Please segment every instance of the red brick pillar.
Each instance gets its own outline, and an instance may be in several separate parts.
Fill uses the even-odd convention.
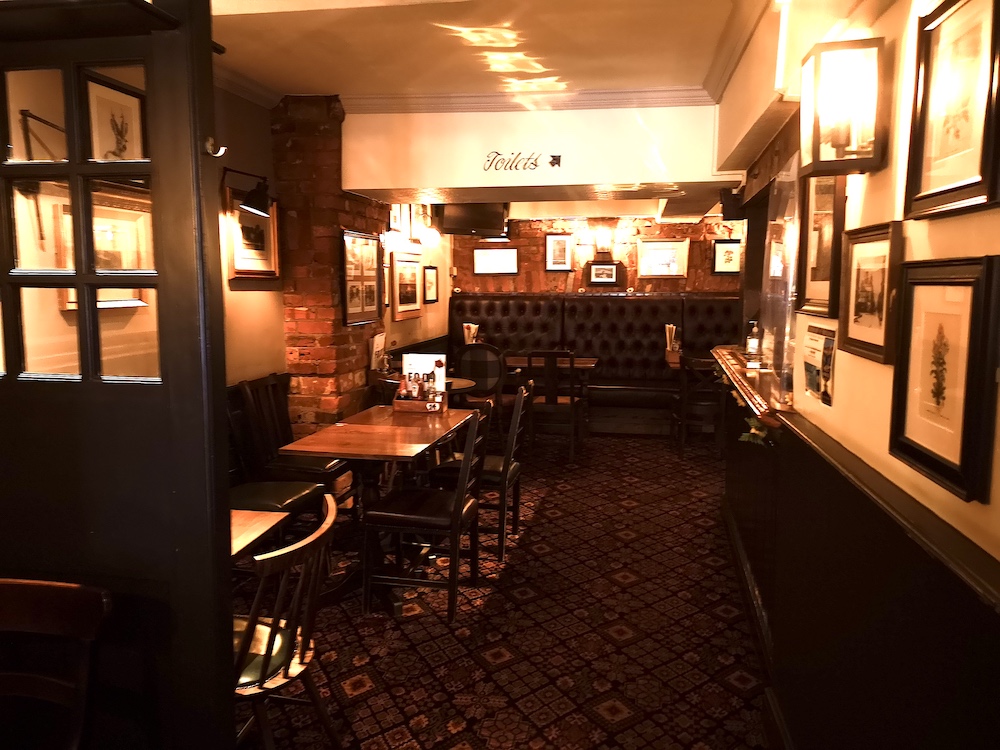
[[[390,206],[342,191],[341,170],[342,125],[345,114],[338,96],[288,96],[272,110],[272,143],[279,211],[279,241],[284,292],[286,364],[291,375],[290,413],[297,438],[356,411],[367,383],[368,341],[383,323],[344,326],[341,299],[344,268],[341,229],[377,234],[387,229]]]

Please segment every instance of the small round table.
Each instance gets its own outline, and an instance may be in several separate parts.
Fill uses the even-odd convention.
[[[465,378],[446,376],[446,390],[450,393],[461,393],[473,389],[477,383],[473,380]],[[401,380],[401,373],[390,373],[379,378],[384,383],[398,387]]]

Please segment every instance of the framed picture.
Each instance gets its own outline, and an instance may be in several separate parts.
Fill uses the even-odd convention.
[[[488,248],[474,248],[474,274],[481,275],[510,274],[515,276],[518,272],[517,247]]]
[[[96,183],[92,198],[94,261],[97,272],[153,269],[151,203],[147,190],[135,190],[107,182]],[[56,265],[60,268],[72,268],[73,240],[72,210],[67,196],[66,203],[56,203],[53,207],[55,214],[53,221],[56,250]],[[105,287],[97,289],[97,309],[146,307],[145,292],[142,288],[116,288]],[[76,287],[59,288],[59,305],[61,310],[74,311],[79,309]]]
[[[395,230],[401,232],[408,240],[411,236],[411,208],[409,204],[391,204],[390,211],[390,230]]]
[[[224,202],[227,214],[229,269],[229,278],[276,278],[279,273],[277,230],[277,203],[271,203],[270,217],[263,217],[240,210],[239,206],[247,192],[226,186]]]
[[[690,243],[690,239],[678,240],[660,240],[654,239],[646,240],[640,239],[637,244],[638,262],[638,278],[673,278],[686,277]]]
[[[713,246],[713,256],[712,273],[718,275],[740,274],[742,255],[742,241],[737,239],[726,239],[724,240],[715,240]]]
[[[387,264],[382,266],[383,285],[382,290],[383,304],[384,308],[390,307],[390,291],[391,287],[390,280],[390,268]]]
[[[998,349],[996,343],[1000,335],[1000,255],[982,258],[902,263],[899,353],[894,373],[889,452],[966,501],[988,502],[996,415]]]
[[[897,221],[850,230],[844,233],[843,262],[838,349],[884,364],[893,364],[895,352],[898,274],[903,255],[903,241],[902,222]]]
[[[375,322],[381,315],[382,308],[378,287],[382,280],[379,270],[381,263],[380,243],[377,236],[346,230],[342,232],[343,249],[343,265],[344,269],[342,295],[345,325],[355,325]]]
[[[427,304],[438,302],[438,270],[436,266],[424,266],[424,303]]]
[[[796,309],[805,313],[834,318],[838,317],[842,237],[846,208],[846,177],[842,175],[803,178],[801,185],[800,237],[797,273],[797,294]]]
[[[390,272],[392,283],[392,304],[394,321],[400,321],[420,317],[421,313],[421,307],[418,282],[421,267],[419,255],[394,251],[391,255]]]
[[[930,14],[920,18],[917,45],[917,89],[914,99],[904,206],[905,218],[921,218],[983,204],[996,199],[996,172],[995,135],[997,126],[996,95],[997,46],[993,44],[996,15],[995,4],[987,0],[945,0]]]
[[[545,271],[573,271],[574,234],[548,234],[546,238],[546,257]]]
[[[140,160],[145,158],[145,95],[143,91],[128,86],[115,80],[88,71],[85,78],[88,98],[91,159],[98,161]]]
[[[616,286],[623,283],[625,274],[623,262],[604,262],[592,261],[587,266],[585,270],[584,276],[589,285],[599,285]]]

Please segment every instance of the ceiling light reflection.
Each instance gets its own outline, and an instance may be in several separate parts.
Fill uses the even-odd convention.
[[[517,31],[510,28],[510,24],[492,27],[464,27],[441,24],[433,24],[441,28],[446,29],[464,40],[466,44],[479,47],[494,47],[507,48],[516,47],[521,41]]]
[[[514,73],[518,72],[531,73],[542,73],[549,70],[535,58],[529,57],[522,52],[484,52],[483,55],[486,60],[491,71],[501,73]]]
[[[552,76],[552,77],[528,79],[504,78],[503,90],[510,93],[535,93],[542,92],[563,91],[567,89],[569,83],[559,80],[559,76]]]

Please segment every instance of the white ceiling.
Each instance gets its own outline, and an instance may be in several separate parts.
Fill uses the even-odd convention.
[[[228,50],[217,62],[217,78],[256,92],[259,101],[288,94],[338,94],[347,112],[493,110],[519,107],[509,89],[521,85],[510,80],[554,79],[546,85],[557,88],[542,105],[563,108],[711,104],[718,96],[752,30],[755,8],[768,5],[765,0],[342,0],[213,0],[213,38]],[[536,70],[519,72],[490,71],[487,53],[512,52],[517,57],[506,62]],[[478,35],[465,29],[492,29],[489,46],[473,46]]]

